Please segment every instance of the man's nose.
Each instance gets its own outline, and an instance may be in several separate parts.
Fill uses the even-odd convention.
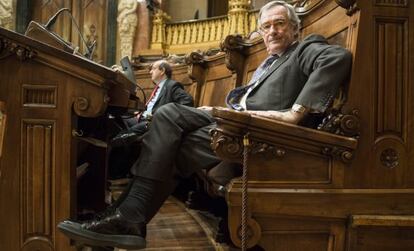
[[[275,24],[272,24],[270,25],[269,34],[273,34],[278,32],[278,29]]]

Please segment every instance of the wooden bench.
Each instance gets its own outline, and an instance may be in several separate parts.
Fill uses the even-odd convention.
[[[302,37],[314,32],[326,36],[331,43],[339,44],[349,49],[353,54],[353,65],[349,83],[335,105],[336,110],[318,130],[284,123],[224,109],[215,109],[213,113],[219,125],[212,135],[212,147],[222,159],[241,163],[243,159],[243,137],[248,134],[250,145],[247,163],[248,197],[247,204],[247,246],[259,245],[266,250],[413,250],[414,188],[414,172],[409,164],[413,155],[412,128],[409,99],[414,92],[407,86],[414,81],[408,73],[407,62],[413,64],[414,59],[404,52],[414,41],[408,35],[414,33],[407,17],[413,17],[414,7],[405,1],[321,1],[309,1],[307,6],[297,9],[302,21]],[[261,39],[250,40],[235,36],[228,36],[221,49],[225,52],[211,57],[195,53],[191,56],[191,76],[197,83],[198,105],[223,105],[228,90],[248,82],[256,67],[267,55]],[[226,199],[228,207],[229,227],[231,238],[234,244],[241,246],[242,207],[243,180],[237,177],[227,186]]]

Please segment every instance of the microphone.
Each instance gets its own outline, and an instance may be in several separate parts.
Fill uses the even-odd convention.
[[[63,9],[60,9],[57,13],[52,16],[44,26],[47,30],[50,30],[51,26],[55,23],[57,19],[61,12],[66,11],[70,12],[70,9],[66,8],[61,8]]]
[[[50,28],[53,26],[61,12],[67,11],[69,14],[71,18],[71,20],[75,27],[79,35],[87,50],[87,51],[84,56],[89,59],[92,60],[95,47],[96,47],[96,40],[93,42],[91,46],[88,46],[88,44],[84,38],[76,21],[72,14],[70,9],[68,8],[63,8],[59,10],[58,11],[58,12],[52,16],[44,26],[46,30],[50,31]]]

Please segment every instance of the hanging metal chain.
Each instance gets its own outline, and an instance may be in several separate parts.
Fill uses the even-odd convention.
[[[242,223],[241,240],[241,245],[242,251],[246,251],[247,249],[248,233],[248,163],[247,165],[248,159],[248,155],[250,143],[249,140],[249,133],[248,133],[244,135],[243,142],[243,165],[242,186],[242,213],[241,218]]]

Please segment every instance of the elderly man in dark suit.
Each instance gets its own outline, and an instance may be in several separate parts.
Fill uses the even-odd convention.
[[[269,56],[258,68],[247,86],[233,90],[228,96],[227,101],[231,108],[257,115],[293,123],[301,123],[311,115],[317,113],[323,113],[330,104],[339,87],[348,78],[351,62],[351,54],[346,50],[338,46],[329,45],[323,37],[315,35],[307,37],[301,42],[297,41],[300,22],[293,7],[282,1],[271,1],[262,8],[259,14],[259,25]],[[197,109],[175,104],[169,104],[160,108],[154,116],[148,133],[144,136],[141,154],[131,171],[135,176],[131,189],[123,202],[114,212],[104,219],[82,224],[66,221],[59,224],[59,228],[69,237],[91,245],[103,245],[130,248],[141,248],[145,246],[145,226],[154,215],[173,189],[178,177],[186,176],[198,169],[210,168],[220,162],[210,147],[209,130],[215,127],[215,121],[207,109]]]

